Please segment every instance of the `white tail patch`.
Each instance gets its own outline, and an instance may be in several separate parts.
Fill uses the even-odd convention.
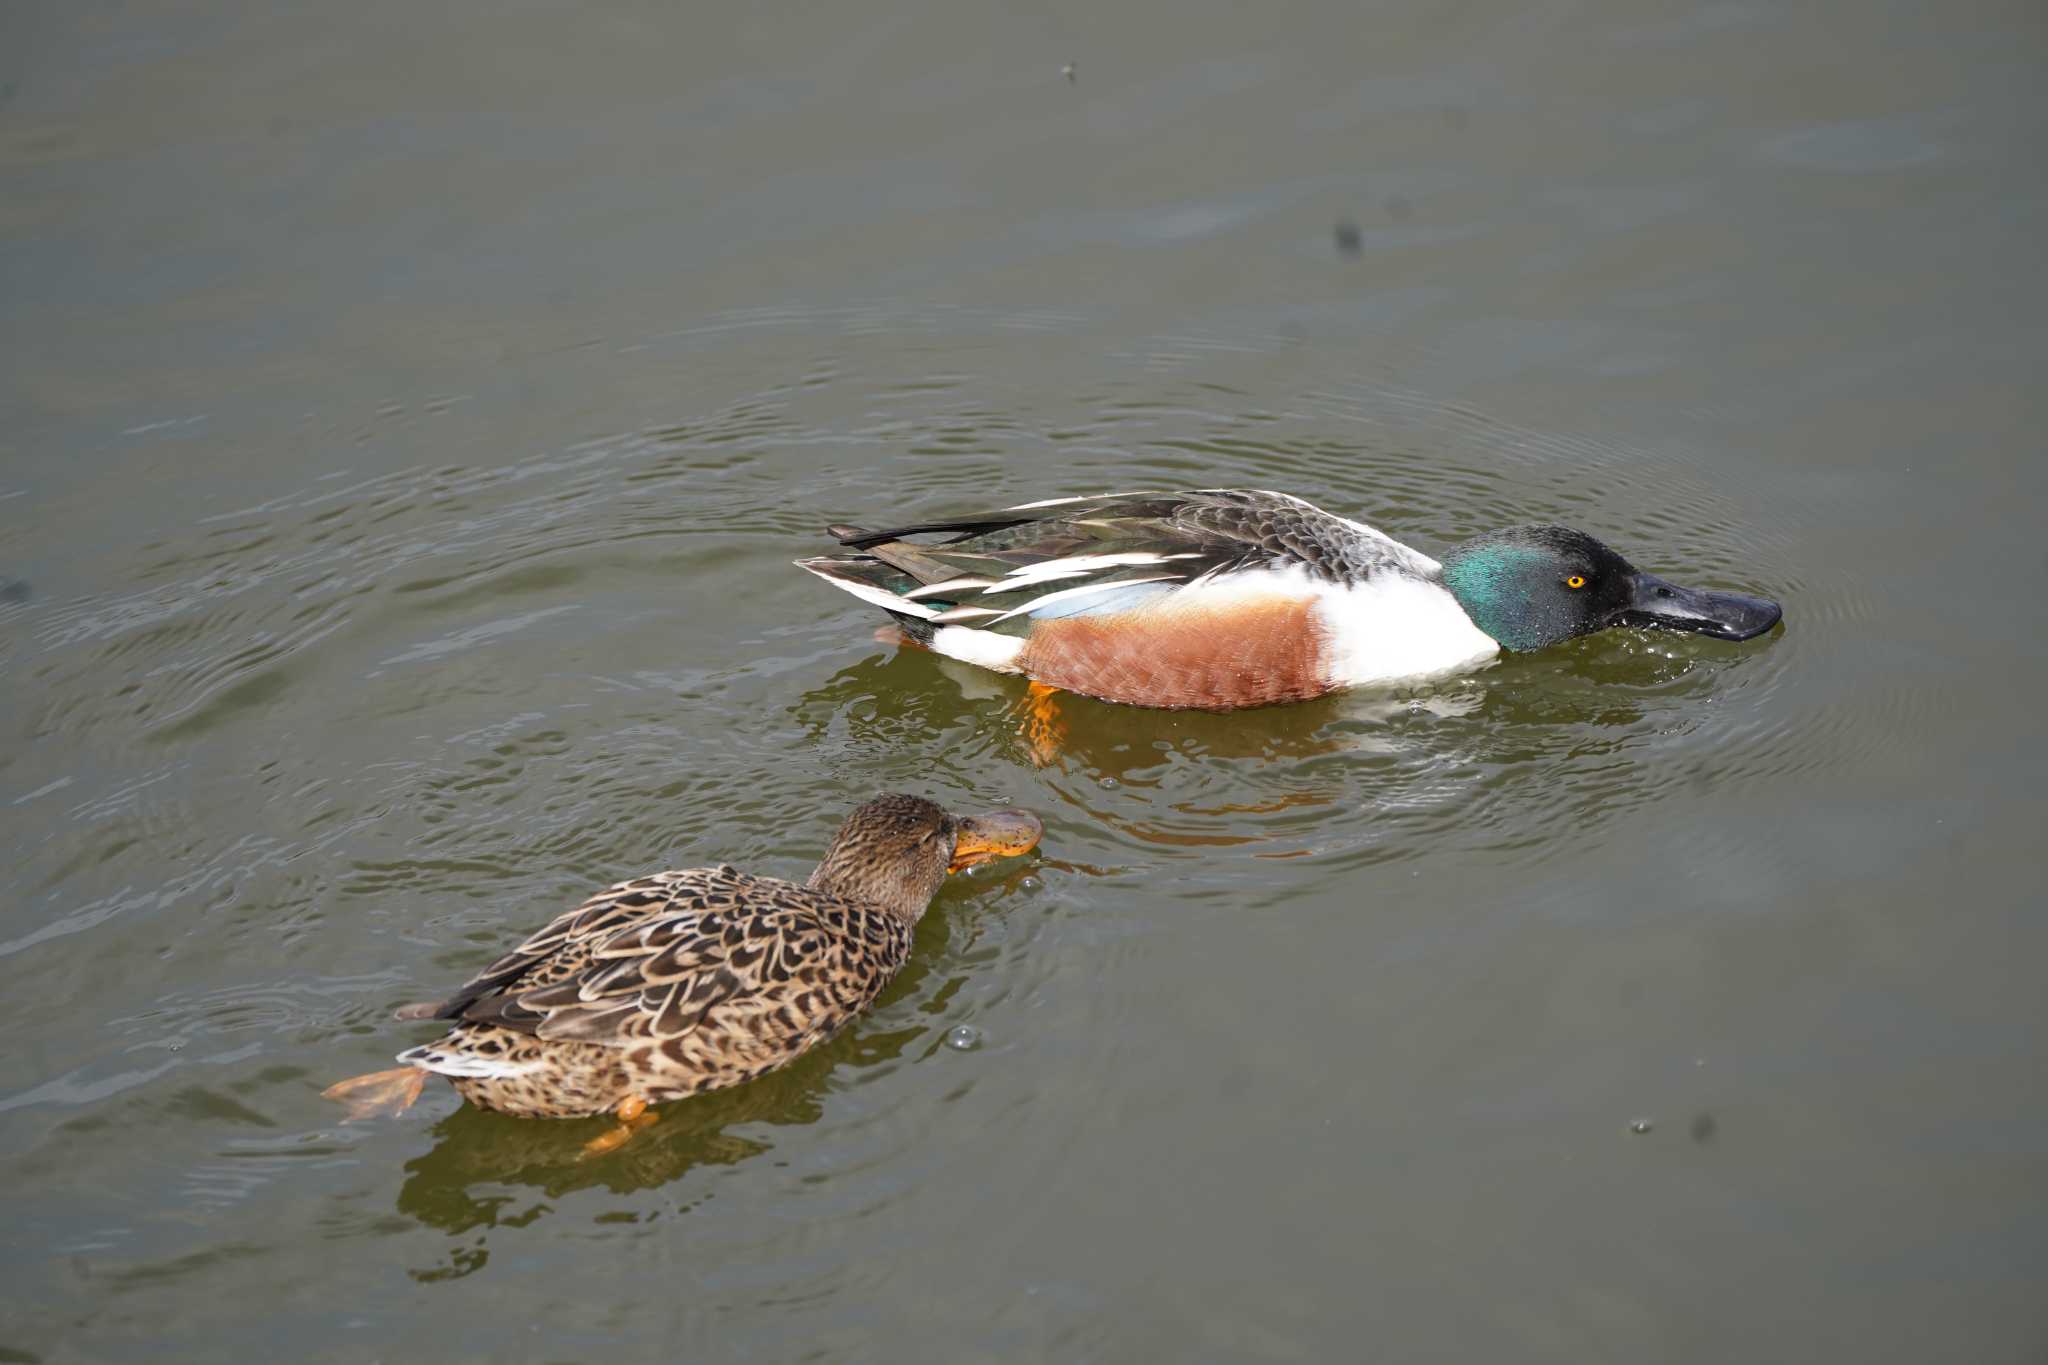
[[[937,653],[982,667],[1000,671],[1015,671],[1015,663],[1025,644],[1022,639],[964,626],[946,625],[934,631],[930,646]]]
[[[443,1051],[438,1043],[415,1047],[397,1055],[397,1061],[439,1075],[472,1078],[506,1078],[530,1074],[540,1069],[543,1063],[537,1059],[514,1061],[506,1059]]]

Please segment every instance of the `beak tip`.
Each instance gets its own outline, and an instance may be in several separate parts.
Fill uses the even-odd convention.
[[[1012,808],[961,818],[956,836],[955,868],[999,857],[1019,856],[1036,847],[1043,835],[1043,822],[1032,812]]]
[[[1753,639],[1770,631],[1783,619],[1782,605],[1771,599],[1738,593],[1682,588],[1645,573],[1638,576],[1634,598],[1622,617],[1623,623],[1697,633],[1734,643]]]
[[[1014,841],[1012,845],[1016,854],[1027,852],[1038,844],[1044,834],[1043,822],[1034,814],[1025,810],[1018,809],[999,813],[1014,832]]]
[[[1762,636],[1777,626],[1782,620],[1783,610],[1780,604],[1770,599],[1726,593],[1725,598],[1731,607],[1724,625],[1727,638],[1734,641],[1744,641]]]

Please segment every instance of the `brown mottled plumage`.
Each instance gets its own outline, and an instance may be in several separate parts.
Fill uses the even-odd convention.
[[[743,1082],[799,1057],[866,1009],[907,960],[915,924],[949,871],[990,858],[1024,853],[1038,841],[1040,822],[1022,811],[959,818],[918,797],[884,795],[853,811],[806,885],[718,866],[663,872],[613,886],[567,912],[487,967],[441,1004],[407,1007],[399,1017],[457,1020],[444,1037],[399,1054],[406,1067],[342,1082],[325,1092],[361,1114],[406,1107],[431,1073],[447,1076],[464,1098],[481,1107],[529,1117],[637,1116],[645,1106]]]

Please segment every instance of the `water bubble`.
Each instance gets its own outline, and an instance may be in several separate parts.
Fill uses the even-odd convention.
[[[1105,776],[1099,780],[1099,786],[1105,790],[1115,790],[1121,785],[1115,777]]]
[[[1019,885],[1021,889],[1027,892],[1035,892],[1041,888],[1042,882],[1038,877],[1028,875],[1020,880]]]
[[[949,1048],[958,1051],[970,1051],[978,1049],[982,1045],[983,1035],[980,1029],[972,1025],[960,1024],[948,1031],[944,1041]]]
[[[1654,1126],[1653,1120],[1645,1116],[1629,1120],[1628,1129],[1633,1134],[1645,1134],[1651,1132]]]

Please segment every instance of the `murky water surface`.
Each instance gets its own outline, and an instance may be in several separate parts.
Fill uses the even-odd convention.
[[[1488,4],[984,11],[915,3],[721,16],[667,7],[17,5],[0,24],[0,800],[6,808],[0,1360],[2034,1360],[2048,1347],[2048,1118],[2041,898],[2043,172],[2048,34],[2033,6]],[[1574,522],[1675,580],[1781,597],[1786,627],[1752,646],[1615,632],[1440,683],[1219,718],[1067,702],[1063,759],[1038,768],[1017,730],[1021,684],[875,642],[869,612],[789,567],[831,520],[908,518],[1103,488],[1238,485],[1293,490],[1429,550],[1516,520]],[[1042,812],[1043,854],[955,880],[921,924],[914,962],[860,1026],[780,1075],[678,1106],[618,1155],[577,1162],[595,1127],[470,1112],[440,1085],[404,1120],[345,1126],[317,1092],[425,1035],[388,1011],[439,990],[597,883],[715,859],[801,876],[846,808],[882,788]]]

